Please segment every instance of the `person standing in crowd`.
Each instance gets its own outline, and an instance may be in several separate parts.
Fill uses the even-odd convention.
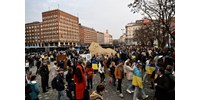
[[[129,63],[130,59],[128,59],[125,61],[126,65],[124,66],[125,68],[126,73],[125,71],[128,82],[128,87],[126,91],[129,93],[131,93],[135,90],[133,90],[132,82],[133,72],[132,73],[133,69],[133,65],[132,67],[130,61]]]
[[[27,59],[25,62],[25,73],[26,75],[29,71],[29,61]]]
[[[143,99],[148,98],[148,95],[146,95],[143,88],[142,77],[142,71],[141,73],[142,64],[141,63],[137,63],[136,66],[135,68],[134,66],[133,73],[132,85],[136,86],[135,87],[133,98],[133,100],[139,100],[137,96],[139,90],[140,88],[143,96]]]
[[[155,85],[154,83],[156,91],[155,92],[155,96],[156,100],[168,100],[167,97],[166,93],[167,95],[167,91],[169,86],[169,82],[167,78],[164,74],[165,70],[164,72],[164,68],[160,67],[158,71],[158,76],[155,80]]]
[[[134,50],[132,53],[131,59],[132,57],[132,62],[136,62],[136,54]]]
[[[93,86],[93,78],[94,70],[93,70],[90,62],[87,62],[86,65],[86,69],[85,73],[86,71],[87,81],[87,89],[90,89],[91,88],[92,90]]]
[[[46,62],[45,63],[45,67],[47,71],[46,75],[47,79],[46,85],[47,83],[46,87],[47,85],[47,89],[50,89],[52,87],[49,87],[49,77],[50,69],[51,65],[50,67],[50,62],[48,61]]]
[[[146,68],[146,72],[144,76],[143,77],[143,82],[147,81],[146,80],[146,76],[151,82],[151,89],[154,89],[154,86],[153,81],[155,76],[155,72],[156,68],[153,60],[151,59],[149,63],[150,64],[147,64]]]
[[[47,73],[47,77],[46,75],[47,79],[47,83],[46,81],[47,87],[47,89],[50,89],[48,82],[49,84],[49,74],[51,70],[50,62],[48,60],[47,62],[47,70],[48,68]]]
[[[117,52],[112,58],[112,61],[114,61],[116,65],[117,65],[120,58],[117,56]],[[120,55],[120,57],[121,57],[121,56]]]
[[[73,76],[73,70],[70,66],[68,69],[68,73],[66,75],[66,82],[68,83],[67,87],[68,91],[67,89],[67,95],[71,100],[75,98],[74,96],[75,96],[74,92],[75,90],[75,86]]]
[[[37,69],[36,70],[36,76],[38,73],[38,71],[41,65],[41,57],[40,59],[38,58],[36,65]]]
[[[47,92],[46,88],[48,83],[48,77],[47,79],[48,74],[48,70],[47,65],[46,63],[42,63],[42,66],[40,68],[40,72],[39,70],[41,77],[41,81],[43,93]]]
[[[59,68],[58,71],[58,73],[56,77],[56,89],[58,92],[57,100],[64,100],[68,99],[66,98],[65,89],[64,76],[64,70],[61,68]],[[63,99],[61,99],[61,98],[62,98]]]
[[[90,94],[90,99],[93,100],[103,100],[103,96],[101,95],[103,95],[105,90],[105,86],[101,84],[100,84],[96,87],[96,91],[93,91],[91,95]]]
[[[118,82],[117,91],[118,89],[117,93],[119,90],[120,94],[121,95],[119,95],[122,99],[123,97],[121,83],[122,85],[122,80],[124,77],[124,75],[123,62],[121,61],[118,62],[120,63],[116,66],[115,71],[115,77]]]
[[[32,69],[33,63],[33,58],[31,54],[28,59],[30,69],[31,67]]]
[[[27,75],[27,82],[30,83],[31,82],[32,72],[33,71],[29,71]]]
[[[141,57],[142,69],[143,73],[144,72],[146,71],[145,66],[146,68],[146,53],[144,52],[142,52]]]
[[[115,73],[115,66],[116,66],[114,61],[112,61],[110,67],[110,71],[112,79],[112,85],[115,86],[116,86],[116,82]]]
[[[54,78],[57,74],[58,69],[57,62],[55,62],[52,69],[52,75]]]
[[[31,82],[30,83],[32,91],[30,94],[31,98],[31,100],[39,100],[38,96],[39,94],[39,86],[37,82],[36,81],[36,75],[32,75],[34,76],[31,76]]]
[[[31,100],[31,96],[29,95],[32,91],[31,86],[29,83],[28,85],[27,78],[25,75],[25,100]]]
[[[67,65],[68,67],[72,67],[71,59],[69,57],[67,60]]]
[[[84,91],[86,88],[86,83],[85,72],[82,65],[83,61],[79,59],[78,62],[77,66],[76,67],[74,78],[75,84],[76,100],[83,100],[84,98]]]
[[[175,100],[175,78],[173,74],[172,73],[173,69],[172,71],[173,67],[171,65],[167,65],[165,72],[165,76],[168,78],[169,82],[169,87],[167,93],[167,100]]]
[[[55,61],[54,60],[54,57],[52,53],[50,56],[51,62]]]
[[[104,82],[105,76],[104,67],[102,63],[102,61],[100,61],[98,65],[98,67],[99,65],[98,70],[100,77],[101,80],[100,81],[101,83]]]
[[[112,61],[111,62],[112,59],[110,55],[109,58],[107,54],[107,60],[106,64],[108,68],[110,66]]]
[[[125,52],[126,51],[122,50],[120,56],[121,59],[119,60],[125,61],[127,59],[126,56]]]
[[[59,60],[58,65],[58,67],[64,69],[64,62],[61,60]]]
[[[141,60],[141,52],[137,51],[139,52],[136,52],[136,61]]]
[[[92,64],[92,68],[93,68],[95,75],[98,71],[98,63],[96,59],[95,55],[94,55],[91,60]]]
[[[107,61],[106,55],[105,57],[102,53],[102,59],[103,57],[102,62],[102,64],[104,68],[104,83],[106,79],[107,78],[109,77],[105,77],[109,74],[108,70]]]

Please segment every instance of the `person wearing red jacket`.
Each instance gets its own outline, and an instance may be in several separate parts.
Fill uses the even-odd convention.
[[[93,75],[94,71],[92,67],[90,62],[87,62],[86,65],[86,69],[85,73],[86,71],[87,81],[87,89],[91,89],[90,88],[92,89],[93,87],[92,83],[93,85]]]
[[[77,65],[76,68],[74,78],[75,84],[75,88],[76,100],[83,100],[84,98],[84,91],[86,88],[86,81],[85,74],[82,64],[83,61],[81,60],[79,60]]]

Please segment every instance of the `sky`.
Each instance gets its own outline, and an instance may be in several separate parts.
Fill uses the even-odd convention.
[[[125,31],[123,30],[128,23],[133,22],[134,22],[143,18],[141,14],[140,13],[134,14],[130,11],[132,10],[128,7],[128,4],[132,2],[134,0],[25,0],[25,23],[29,23],[34,21],[38,21],[42,22],[42,12],[48,11],[49,10],[58,9],[58,8],[63,11],[73,15],[79,17],[79,22],[82,25],[92,28],[93,28],[97,31],[104,32],[108,31],[113,37],[113,39],[119,39],[119,38]]]

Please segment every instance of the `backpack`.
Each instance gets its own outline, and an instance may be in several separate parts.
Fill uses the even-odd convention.
[[[57,87],[57,77],[58,76],[54,77],[51,83],[52,89],[56,89]]]

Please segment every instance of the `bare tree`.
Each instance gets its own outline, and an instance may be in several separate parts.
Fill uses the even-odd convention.
[[[136,35],[135,33],[135,40],[139,42],[142,46],[146,46],[147,45],[152,47],[154,42],[155,38],[153,34],[153,30],[152,32],[150,25],[142,25],[139,29],[135,31]],[[149,43],[151,44],[148,44]]]
[[[164,47],[168,38],[169,38],[169,34],[175,41],[175,37],[174,30],[176,28],[172,28],[171,26],[174,22],[175,12],[175,0],[134,0],[133,3],[131,3],[127,6],[130,7],[132,12],[135,13],[143,12],[144,16],[151,20],[150,26],[153,32],[154,32],[154,36],[158,41],[158,43],[160,47]]]

